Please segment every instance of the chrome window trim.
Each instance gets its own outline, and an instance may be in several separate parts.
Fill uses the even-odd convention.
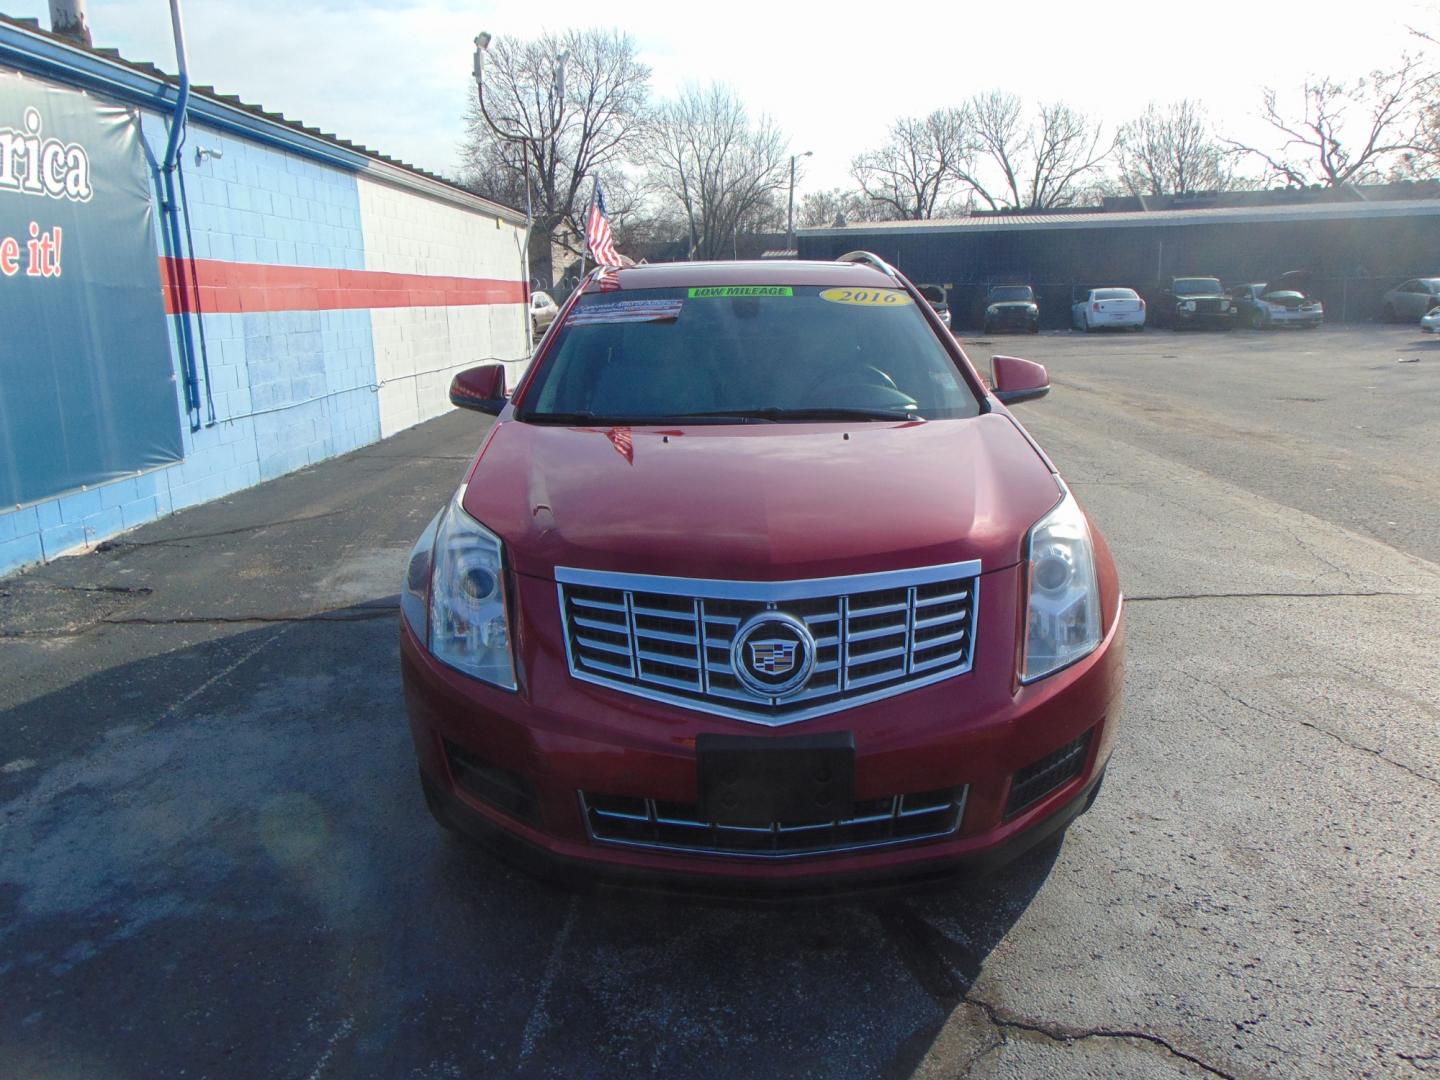
[[[789,851],[738,850],[664,843],[656,840],[634,840],[595,836],[590,809],[583,791],[576,791],[588,841],[597,845],[653,850],[673,854],[718,858],[777,860],[787,859],[824,858],[861,851],[931,842],[955,836],[963,823],[968,802],[969,783],[958,787],[958,796],[952,805],[953,817],[947,828],[930,833]],[[772,831],[762,827],[750,831]]]
[[[979,620],[981,560],[864,574],[769,582],[677,577],[591,570],[556,566],[555,577],[567,667],[572,678],[646,700],[767,727],[781,727],[877,702],[970,673],[973,669]],[[853,594],[919,586],[959,579],[969,579],[970,637],[964,663],[874,690],[776,716],[762,714],[764,700],[756,696],[754,708],[728,706],[711,699],[689,697],[586,671],[577,666],[567,625],[565,586],[570,585],[659,594],[690,598],[748,601],[771,604],[832,597],[845,606]],[[626,603],[632,650],[635,642],[630,599]]]
[[[972,560],[961,562],[894,571],[770,582],[678,577],[592,570],[555,566],[555,580],[560,583],[711,599],[779,602],[929,584],[961,577],[980,576],[981,561]]]

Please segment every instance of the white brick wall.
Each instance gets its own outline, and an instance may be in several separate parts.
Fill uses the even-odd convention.
[[[384,437],[449,409],[447,390],[453,372],[494,357],[507,361],[512,386],[525,366],[525,306],[521,304],[375,309],[371,313],[379,392],[381,433]],[[521,275],[523,228],[394,188],[360,177],[359,182],[360,211],[367,270],[410,274],[515,280]]]

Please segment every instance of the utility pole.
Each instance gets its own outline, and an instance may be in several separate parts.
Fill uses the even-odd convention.
[[[533,227],[533,213],[530,178],[528,165],[529,138],[525,133],[507,130],[496,123],[487,110],[484,97],[483,61],[493,39],[489,32],[483,31],[474,38],[473,75],[476,83],[479,110],[486,124],[496,136],[504,141],[518,143],[522,151],[522,170],[525,188],[525,230],[523,244],[527,309],[524,320],[527,358],[533,351],[533,326],[529,308],[529,298],[531,289],[530,256],[529,251]],[[566,49],[557,54],[553,90],[563,105],[565,69],[570,52]],[[554,286],[547,281],[547,290]]]
[[[813,155],[813,151],[806,151],[798,155],[790,155],[789,193],[787,219],[787,247],[793,250],[796,245],[796,238],[794,228],[794,198],[796,162],[799,157],[808,157]]]

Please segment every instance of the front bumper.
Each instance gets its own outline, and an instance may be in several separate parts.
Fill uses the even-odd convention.
[[[984,317],[985,325],[994,328],[1027,328],[1038,324],[1039,316],[1037,311],[1020,308],[1003,308],[994,312],[987,311]]]
[[[1222,311],[1191,311],[1176,309],[1171,316],[1176,327],[1201,327],[1219,329],[1229,329],[1235,325],[1236,312],[1232,310]]]
[[[779,730],[716,717],[579,682],[566,669],[552,584],[520,578],[522,692],[513,695],[479,683],[436,662],[401,620],[402,671],[411,731],[431,806],[454,825],[489,839],[525,863],[584,877],[742,891],[855,888],[948,874],[967,866],[986,866],[1019,853],[1081,812],[1108,763],[1119,706],[1123,668],[1123,608],[1117,611],[1103,645],[1079,663],[1029,686],[1016,687],[1013,677],[1018,575],[1013,567],[987,576],[1002,579],[981,593],[975,668],[963,676]],[[704,732],[780,736],[852,731],[855,745],[855,798],[860,801],[947,788],[965,790],[963,814],[953,832],[937,838],[778,857],[654,848],[592,838],[581,792],[691,805],[697,801],[696,737]],[[1007,814],[1014,775],[1089,733],[1089,739],[1076,773],[1025,807]],[[498,785],[479,788],[472,782],[475,762],[498,778]]]
[[[1306,327],[1322,325],[1324,318],[1323,310],[1317,311],[1286,310],[1268,312],[1268,322],[1275,326],[1295,326]]]

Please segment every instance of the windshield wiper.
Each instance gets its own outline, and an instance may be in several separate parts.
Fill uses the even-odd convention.
[[[575,411],[571,412],[526,412],[515,418],[523,422],[586,425],[598,424],[603,425],[613,425],[629,423],[630,421],[624,418],[602,415],[588,411]]]
[[[872,421],[898,421],[923,420],[915,410],[900,412],[892,410],[872,408],[837,407],[785,408],[772,406],[746,410],[729,410],[722,412],[685,414],[676,419],[732,417],[742,419],[763,420],[775,422],[790,421],[794,422],[859,420]]]

